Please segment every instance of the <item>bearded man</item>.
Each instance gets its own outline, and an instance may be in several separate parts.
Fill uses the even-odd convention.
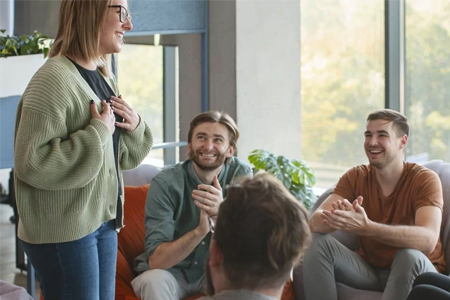
[[[135,258],[135,270],[140,274],[131,282],[135,293],[142,300],[176,300],[185,298],[202,292],[205,278],[204,267],[209,251],[211,236],[218,213],[219,207],[225,196],[225,187],[239,177],[252,177],[252,168],[232,155],[236,152],[236,144],[239,136],[239,132],[235,122],[228,114],[216,111],[208,111],[197,116],[191,121],[188,136],[189,159],[164,170],[153,179],[148,192],[145,210],[145,220],[146,236],[144,242],[146,252]]]

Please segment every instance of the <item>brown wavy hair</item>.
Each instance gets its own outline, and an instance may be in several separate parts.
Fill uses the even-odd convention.
[[[223,268],[227,278],[234,289],[245,288],[249,289],[268,288],[278,288],[284,284],[289,277],[291,269],[301,258],[311,239],[311,234],[308,222],[307,210],[284,186],[280,181],[270,174],[262,174],[246,180],[239,184],[230,186],[227,190],[228,195],[220,207],[214,235],[217,245],[223,254]]]

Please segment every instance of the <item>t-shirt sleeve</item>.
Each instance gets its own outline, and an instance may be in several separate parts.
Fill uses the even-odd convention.
[[[417,187],[415,193],[414,209],[416,210],[421,207],[426,206],[434,206],[438,207],[443,211],[443,198],[442,185],[440,179],[436,173],[431,170],[425,170],[419,174],[415,179],[415,183],[410,183]]]
[[[337,184],[331,193],[340,196],[344,199],[348,199],[351,203],[357,197],[355,194],[355,186],[357,178],[357,172],[356,168],[352,168],[343,175],[339,180]]]

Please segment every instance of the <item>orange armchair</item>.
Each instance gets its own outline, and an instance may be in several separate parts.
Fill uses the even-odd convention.
[[[144,208],[149,184],[142,186],[125,186],[125,197],[124,218],[125,226],[120,232],[118,236],[118,249],[117,260],[115,300],[138,300],[133,291],[131,286],[131,282],[136,275],[133,269],[133,261],[135,257],[144,252],[144,240],[145,236],[144,219]],[[289,280],[285,286],[281,300],[294,300],[293,290],[291,280]],[[201,295],[189,298],[189,300],[198,299]]]

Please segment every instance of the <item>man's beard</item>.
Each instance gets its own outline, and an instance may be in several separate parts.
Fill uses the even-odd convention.
[[[218,168],[223,165],[226,159],[226,152],[218,154],[215,161],[212,162],[207,164],[202,163],[200,157],[202,152],[205,152],[200,150],[195,151],[195,153],[192,149],[189,154],[189,158],[193,161],[195,162],[195,163],[201,170],[206,171],[212,171]]]
[[[386,150],[385,150],[383,159],[376,160],[372,160],[368,157],[370,165],[374,167],[375,168],[380,170],[389,165],[397,158],[391,153],[386,152]]]
[[[215,289],[213,285],[212,279],[210,266],[209,265],[210,258],[209,256],[206,264],[205,267],[205,281],[204,292],[209,296],[213,296],[215,293]]]

